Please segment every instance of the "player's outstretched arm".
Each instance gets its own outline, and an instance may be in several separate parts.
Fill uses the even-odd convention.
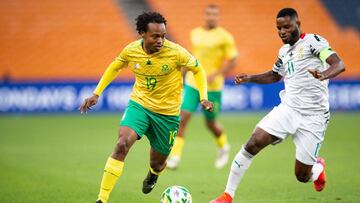
[[[103,91],[117,76],[121,70],[125,65],[121,60],[116,60],[110,64],[104,73],[99,82],[92,96],[85,99],[79,109],[81,114],[86,113],[87,113],[87,110],[91,110],[91,107],[95,105],[98,101],[99,96],[100,96]]]
[[[194,76],[199,92],[201,102],[201,106],[207,111],[212,111],[213,109],[213,103],[209,101],[208,102],[207,91],[207,84],[206,75],[204,70],[202,66],[199,64],[198,68],[194,71],[193,69]]]
[[[188,51],[180,46],[178,46],[179,50],[179,61],[178,66],[180,67],[184,67],[185,69],[193,72],[195,80],[198,90],[202,107],[207,111],[212,111],[213,109],[213,103],[209,101],[208,102],[207,87],[207,80],[205,71],[201,64],[198,62],[196,58],[191,55]]]
[[[338,56],[336,53],[334,53],[327,58],[326,61],[330,66],[328,69],[322,72],[321,72],[317,70],[310,69],[308,70],[313,76],[321,81],[335,77],[340,74],[340,73],[345,71],[345,66],[343,62]]]
[[[234,79],[235,84],[239,85],[243,83],[250,82],[260,84],[268,84],[277,82],[281,80],[282,78],[282,76],[276,72],[272,71],[269,71],[261,74],[251,75],[250,75],[243,73],[236,75],[235,80]]]

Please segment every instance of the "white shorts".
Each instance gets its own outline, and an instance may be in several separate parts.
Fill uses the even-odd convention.
[[[301,114],[285,104],[281,103],[265,116],[256,126],[264,130],[270,134],[282,140],[286,138],[289,134],[293,135],[293,141],[296,146],[296,159],[301,162],[307,165],[311,165],[315,164],[319,151],[321,145],[324,139],[325,133],[330,116],[329,112],[324,112],[323,114],[311,115],[305,115]]]

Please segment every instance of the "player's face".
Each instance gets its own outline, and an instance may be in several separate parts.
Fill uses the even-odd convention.
[[[300,35],[300,31],[299,27],[300,23],[297,19],[298,18],[293,18],[293,20],[290,16],[286,16],[284,17],[280,17],[276,19],[278,34],[284,44],[288,44],[292,45],[299,39]]]
[[[216,8],[209,7],[205,9],[205,22],[207,27],[212,28],[216,27],[218,25],[219,17],[219,10],[220,9]]]
[[[163,23],[149,23],[147,32],[142,33],[141,35],[144,40],[144,45],[146,49],[150,51],[150,53],[158,52],[162,47],[165,40],[166,28],[165,24]]]

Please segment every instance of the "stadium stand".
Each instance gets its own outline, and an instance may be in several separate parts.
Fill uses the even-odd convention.
[[[342,76],[349,77],[360,77],[360,58],[358,57],[360,53],[360,43],[359,34],[355,29],[347,28],[345,29],[337,25],[321,2],[316,0],[296,1],[285,0],[283,1],[266,1],[258,0],[250,1],[214,0],[189,1],[185,4],[179,0],[148,0],[155,10],[159,10],[168,18],[169,24],[169,29],[174,33],[174,37],[180,43],[190,47],[188,34],[191,29],[196,26],[202,25],[203,10],[207,4],[216,4],[220,6],[221,10],[221,24],[233,34],[236,40],[240,54],[237,68],[232,72],[246,72],[255,73],[267,70],[271,67],[277,56],[277,51],[283,45],[277,35],[275,25],[275,15],[282,7],[293,7],[297,9],[301,19],[303,32],[319,33],[329,40],[334,50],[338,52],[345,62],[348,68]]]
[[[360,11],[359,13],[360,5],[360,1],[354,0],[344,0],[340,1],[328,0],[322,0],[322,1],[324,5],[330,12],[331,16],[332,16],[336,19],[337,23],[344,27],[346,27],[350,26],[356,28],[359,33],[360,29]]]
[[[59,1],[53,0],[34,0],[30,1],[16,0],[0,1],[0,42],[1,46],[0,57],[0,77],[9,77],[16,80],[50,80],[54,79],[59,80],[93,79],[97,80],[107,66],[111,61],[129,41],[134,40],[136,36],[122,12],[114,1],[107,0],[101,1],[91,0],[93,1],[81,0],[74,1],[68,0]]]
[[[50,0],[46,1],[38,0],[29,1],[15,0],[0,1],[0,42],[1,46],[0,57],[0,78],[9,77],[14,80],[98,80],[104,69],[126,44],[137,37],[133,24],[134,20],[127,17],[125,8],[121,6],[121,1],[110,0],[94,1],[87,1],[83,0],[73,1],[68,0],[60,1]],[[329,40],[333,48],[340,54],[347,66],[347,71],[341,76],[360,78],[360,43],[359,34],[355,27],[341,27],[332,16],[321,1],[314,0],[298,1],[285,0],[281,1],[268,1],[256,0],[252,1],[212,0],[190,1],[170,0],[147,0],[148,6],[164,14],[168,20],[168,29],[175,41],[189,48],[189,31],[194,27],[202,24],[203,10],[206,5],[212,3],[218,4],[222,10],[221,23],[224,27],[234,34],[240,53],[238,66],[232,73],[243,72],[253,73],[268,70],[276,58],[278,49],[282,45],[275,28],[275,15],[280,8],[287,7],[293,7],[298,10],[302,23],[302,31],[307,32],[318,33]],[[133,78],[127,70],[121,77],[127,79]]]

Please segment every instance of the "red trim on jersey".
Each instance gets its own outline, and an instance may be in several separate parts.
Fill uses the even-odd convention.
[[[300,36],[301,40],[302,39],[305,37],[306,33],[302,33]]]

